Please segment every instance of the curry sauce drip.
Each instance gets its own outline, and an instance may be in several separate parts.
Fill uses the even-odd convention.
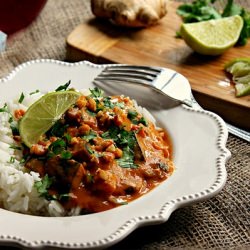
[[[59,201],[67,211],[75,207],[80,207],[83,214],[104,211],[129,202],[148,192],[172,174],[174,168],[171,159],[171,145],[166,131],[160,128],[156,128],[154,124],[139,113],[130,97],[120,96],[103,97],[95,88],[89,96],[82,95],[77,101],[54,125],[48,132],[41,137],[38,143],[33,145],[30,149],[25,148],[23,152],[25,159],[25,166],[28,170],[38,172],[43,180],[47,180],[48,184],[45,192],[40,194],[49,200],[54,199]]]

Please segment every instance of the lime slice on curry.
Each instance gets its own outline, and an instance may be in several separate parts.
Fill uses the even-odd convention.
[[[46,94],[30,106],[22,118],[20,122],[19,127],[20,135],[22,140],[26,146],[30,147],[38,142],[41,136],[51,128],[55,123],[77,100],[81,94],[75,91],[59,91],[57,92],[53,92]]]

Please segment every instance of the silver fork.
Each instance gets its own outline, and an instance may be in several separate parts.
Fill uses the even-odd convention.
[[[94,79],[93,83],[100,86],[100,83],[105,85],[106,84],[113,82],[117,83],[134,84],[145,86],[164,95],[169,101],[174,103],[177,105],[184,104],[195,109],[202,109],[193,96],[190,85],[187,79],[183,76],[175,71],[160,67],[144,66],[126,65],[118,64],[112,65],[107,65],[101,73]],[[246,131],[227,123],[227,127],[229,132],[249,142],[250,142],[250,133]],[[176,90],[178,83],[182,86],[178,89],[182,91],[182,92]]]
[[[116,64],[107,66],[94,80],[96,82],[108,83],[112,82],[127,83],[140,85],[148,87],[153,90],[162,94],[167,98],[168,98],[170,102],[178,104],[184,104],[192,108],[194,103],[190,96],[191,90],[188,82],[183,76],[172,70],[168,70],[163,68],[158,67],[140,66],[136,66]],[[174,82],[176,83],[176,79],[182,77],[178,80],[183,84],[184,83],[186,90],[185,95],[179,95],[178,92],[174,91],[172,87]],[[186,83],[182,82],[186,80]]]

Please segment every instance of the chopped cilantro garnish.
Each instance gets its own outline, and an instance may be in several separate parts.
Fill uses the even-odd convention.
[[[100,157],[103,155],[99,153],[93,149],[91,147],[87,142],[85,145],[85,147],[86,149],[90,155],[94,155],[96,157]]]
[[[89,115],[93,117],[97,115],[95,114],[97,113],[87,110],[86,111]]]
[[[61,154],[61,158],[65,160],[68,160],[72,158],[72,153],[69,151],[62,151]]]
[[[52,152],[57,155],[58,154],[59,154],[64,150],[66,146],[66,142],[62,139],[57,139],[55,142],[51,143],[48,149]]]
[[[104,91],[99,88],[95,87],[94,89],[89,89],[91,93],[91,95],[90,96],[94,98],[98,98],[103,96],[104,92]]]
[[[69,143],[70,143],[72,138],[69,134],[66,134],[63,136],[63,140],[64,138],[66,142]]]
[[[82,139],[86,140],[88,142],[92,140],[97,137],[97,133],[96,132],[91,130],[88,135],[83,136]]]
[[[10,127],[12,131],[12,134],[15,135],[19,135],[19,131],[18,122],[12,120],[12,122],[10,122]]]
[[[12,123],[14,120],[12,116],[11,116],[8,121],[10,123]]]
[[[138,113],[134,110],[128,110],[128,112],[127,117],[131,120],[135,119],[138,115]]]
[[[25,157],[24,159],[23,157],[19,162],[20,164],[24,164],[26,161]]]
[[[110,134],[109,131],[107,131],[103,133],[102,132],[101,137],[105,139],[109,139],[110,138]]]
[[[20,105],[23,101],[25,97],[23,93],[24,92],[22,92],[19,98],[18,103],[20,103]]]
[[[102,134],[102,138],[109,139],[113,139],[117,145],[117,146],[123,150],[123,157],[118,160],[117,161],[120,167],[129,168],[137,168],[137,166],[134,162],[134,148],[136,143],[136,139],[133,131],[127,131],[114,126],[109,129],[109,130]]]
[[[19,146],[12,144],[12,146],[11,144],[9,148],[17,150],[21,150],[23,149]]]
[[[47,136],[51,136],[62,137],[64,134],[68,126],[68,125],[63,124],[61,121],[62,120],[58,120],[50,129],[50,130],[46,132]]]
[[[7,108],[7,104],[6,102],[2,108],[0,108],[0,112],[4,112],[9,113],[8,106]]]
[[[90,145],[86,143],[85,146],[86,149],[90,155],[94,154],[95,151],[92,149]]]
[[[47,157],[49,158],[54,157],[56,155],[60,155],[61,159],[66,160],[68,160],[72,158],[72,153],[70,151],[66,150],[66,141],[63,139],[58,139],[54,142],[49,145],[48,150]]]
[[[160,162],[159,164],[159,168],[160,168],[166,171],[168,170],[168,165],[165,163]]]
[[[123,154],[122,158],[118,159],[117,161],[119,166],[123,168],[136,168],[139,166],[134,163],[134,152],[129,146],[125,146],[127,147],[123,148]]]
[[[102,101],[103,101],[105,107],[108,108],[113,109],[115,105],[111,102],[111,98],[109,97],[104,97]]]
[[[34,185],[40,195],[41,196],[46,198],[47,199],[51,199],[51,197],[48,192],[48,190],[52,184],[53,183],[53,179],[55,178],[51,177],[50,178],[47,174],[39,181],[35,182],[35,184]]]
[[[141,117],[138,122],[144,125],[144,126],[148,126],[148,123],[144,117]]]
[[[31,95],[35,94],[39,92],[39,90],[36,90],[28,94]]]
[[[89,172],[87,172],[86,175],[87,183],[93,183],[94,181],[94,176]]]
[[[111,97],[104,97],[102,101],[103,101],[104,107],[107,108],[112,109],[116,106],[122,109],[126,106],[125,105],[124,102],[120,102],[116,101],[117,102],[113,101],[115,102],[110,101],[112,100]]]
[[[58,91],[63,91],[67,90],[67,89],[71,83],[70,79],[66,84],[62,85],[61,84],[58,88],[57,87],[55,91],[57,92]]]
[[[127,117],[131,120],[133,124],[138,124],[140,123],[144,125],[144,126],[148,126],[148,124],[145,118],[143,117],[142,116],[139,120],[138,117],[138,113],[136,111],[132,110],[128,110],[128,112]]]
[[[16,159],[14,158],[16,157],[11,156],[8,162],[9,163],[14,163]]]
[[[116,106],[122,109],[126,108],[125,107],[125,106],[124,102],[116,102],[115,105]]]

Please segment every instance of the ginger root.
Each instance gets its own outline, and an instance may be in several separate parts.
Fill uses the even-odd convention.
[[[93,14],[97,17],[110,19],[114,24],[122,26],[133,27],[146,27],[154,24],[158,22],[161,18],[165,16],[167,12],[167,0],[91,0],[91,7]]]

